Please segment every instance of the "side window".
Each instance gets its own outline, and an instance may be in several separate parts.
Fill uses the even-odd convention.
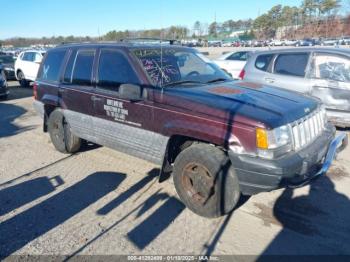
[[[246,61],[248,56],[248,52],[237,52],[235,53],[234,53],[228,57],[227,58],[226,60],[243,61]]]
[[[324,53],[325,54],[317,54],[314,56],[311,64],[310,75],[311,78],[321,79],[325,79],[330,80],[342,82],[350,82],[350,58],[332,54],[328,54]]]
[[[34,62],[41,61],[43,57],[41,54],[37,53],[33,53],[33,60]]]
[[[272,54],[268,54],[266,55],[260,55],[256,58],[255,65],[256,68],[263,71],[267,71],[274,55]]]
[[[91,85],[92,71],[95,52],[94,50],[81,50],[77,53],[76,57],[73,70],[72,79],[72,84],[83,85]]]
[[[33,61],[33,57],[34,59],[33,54],[32,52],[25,52],[23,55],[23,56],[22,60],[25,61]]]
[[[136,75],[125,56],[121,52],[117,50],[101,50],[99,61],[98,76],[98,86],[117,91],[119,86],[124,83],[138,83],[138,79]]]
[[[283,54],[279,55],[275,62],[274,73],[292,76],[303,77],[305,76],[305,71],[307,66],[309,55],[310,54],[304,53],[294,53],[292,54]]]
[[[66,54],[66,50],[56,50],[48,53],[42,65],[38,75],[38,79],[45,80],[54,81],[58,81],[59,79],[59,75],[60,69],[64,60],[65,54]]]
[[[63,82],[66,83],[71,83],[72,77],[72,73],[73,67],[76,57],[76,51],[72,51],[69,58],[68,62],[65,69]]]

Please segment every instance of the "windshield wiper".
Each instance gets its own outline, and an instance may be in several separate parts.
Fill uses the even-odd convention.
[[[190,80],[183,80],[181,81],[177,81],[165,84],[165,85],[162,86],[164,87],[178,85],[191,83],[192,84],[204,84],[203,82]]]
[[[226,78],[217,78],[212,80],[211,80],[205,83],[208,83],[206,84],[217,82],[230,80]]]

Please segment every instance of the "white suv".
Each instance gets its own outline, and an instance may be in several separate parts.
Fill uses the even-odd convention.
[[[39,68],[41,62],[45,53],[45,51],[30,50],[20,53],[15,63],[15,67],[16,77],[22,87],[24,87],[29,86],[30,81],[35,81]]]

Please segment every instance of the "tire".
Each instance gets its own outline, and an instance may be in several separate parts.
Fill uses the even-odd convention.
[[[17,77],[21,87],[28,87],[30,82],[26,80],[24,75],[22,71],[20,71],[17,73]]]
[[[0,96],[0,100],[7,100],[8,99],[8,95],[2,95],[4,96]]]
[[[51,140],[54,146],[59,152],[69,154],[77,152],[80,148],[82,142],[80,138],[74,135],[71,131],[70,125],[65,119],[60,109],[55,109],[50,115],[48,121],[48,131],[50,135]]]
[[[238,203],[240,196],[240,189],[237,177],[229,159],[223,151],[211,145],[199,143],[200,144],[194,144],[183,150],[177,157],[174,164],[173,179],[176,190],[180,198],[189,209],[200,216],[211,218],[218,217],[231,212]]]

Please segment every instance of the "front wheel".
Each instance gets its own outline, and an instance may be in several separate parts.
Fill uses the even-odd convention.
[[[62,153],[75,153],[80,149],[81,145],[81,139],[73,134],[69,124],[64,117],[60,109],[55,109],[50,115],[48,121],[48,131],[50,135],[51,140],[56,149],[57,150]]]
[[[237,177],[229,159],[223,151],[211,145],[205,144],[194,144],[181,152],[176,159],[174,165],[173,179],[177,193],[185,205],[196,214],[206,217],[218,217],[232,211],[239,201],[240,195],[240,189]]]

